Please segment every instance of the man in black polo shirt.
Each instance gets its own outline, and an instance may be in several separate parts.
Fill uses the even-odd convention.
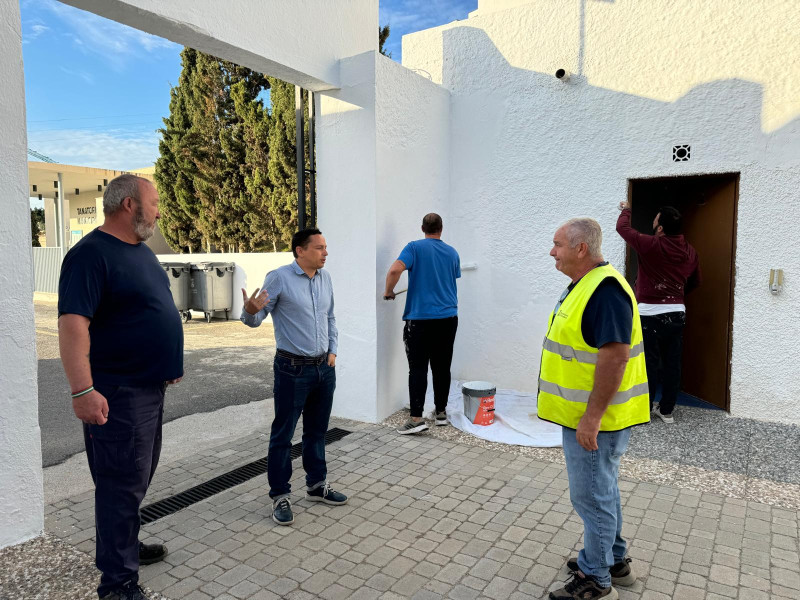
[[[110,182],[103,196],[104,224],[87,235],[68,252],[62,265],[59,287],[59,343],[62,362],[71,387],[74,413],[84,424],[84,438],[90,470],[95,484],[96,564],[102,575],[97,594],[105,600],[143,600],[145,596],[138,584],[138,566],[162,560],[167,549],[161,544],[146,545],[139,542],[139,508],[155,471],[160,456],[164,393],[168,384],[177,383],[183,376],[183,328],[171,295],[169,280],[152,251],[142,242],[152,236],[159,216],[157,190],[148,180],[125,173]]]
[[[566,563],[573,577],[564,587],[549,592],[550,600],[611,600],[620,597],[613,586],[630,586],[636,579],[627,556],[627,544],[622,535],[623,519],[618,482],[620,460],[627,447],[633,426],[649,420],[646,373],[641,330],[632,292],[622,276],[602,258],[602,229],[594,219],[576,218],[568,221],[556,231],[551,252],[556,268],[572,280],[551,313],[543,346],[539,382],[538,417],[562,425],[562,440],[572,505],[584,524],[584,548]]]

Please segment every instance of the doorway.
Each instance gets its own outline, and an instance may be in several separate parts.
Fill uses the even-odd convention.
[[[686,296],[687,317],[683,340],[682,379],[681,392],[725,410],[730,411],[730,368],[732,344],[733,303],[739,173],[629,180],[628,195],[632,210],[632,225],[640,232],[651,234],[653,221],[661,206],[675,206],[683,216],[683,231],[687,241],[698,251],[702,280],[701,286]],[[626,258],[626,277],[630,284],[634,284],[638,267],[636,252],[628,246]]]

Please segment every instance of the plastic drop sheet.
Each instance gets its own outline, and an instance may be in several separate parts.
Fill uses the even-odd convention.
[[[515,445],[542,447],[559,447],[562,442],[562,428],[552,423],[538,419],[536,395],[508,389],[497,389],[495,396],[495,415],[493,424],[487,426],[473,425],[464,414],[461,381],[452,381],[448,399],[447,414],[451,425],[462,431],[490,441]],[[425,407],[425,414],[433,414],[434,408],[432,388],[429,384]]]

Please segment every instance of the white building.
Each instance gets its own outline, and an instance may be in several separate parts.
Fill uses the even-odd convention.
[[[70,4],[292,82],[316,92],[319,223],[328,240],[341,340],[335,415],[378,422],[403,404],[407,369],[400,338],[402,305],[380,300],[385,271],[408,240],[418,236],[421,216],[431,210],[443,214],[446,240],[457,246],[465,263],[477,263],[460,281],[460,324],[454,366],[455,377],[490,379],[500,386],[535,391],[540,346],[547,314],[565,282],[548,257],[553,231],[567,218],[582,214],[597,217],[606,231],[605,255],[622,270],[625,266],[624,246],[613,231],[619,201],[630,198],[639,222],[662,203],[679,204],[687,213],[688,233],[702,254],[706,283],[690,304],[688,386],[735,415],[800,423],[795,398],[800,388],[797,371],[800,295],[792,283],[800,259],[792,246],[800,185],[800,35],[800,7],[791,0],[749,2],[674,0],[481,0],[469,19],[404,37],[402,67],[377,53],[377,3],[370,0],[349,0],[333,3],[275,0],[266,14],[260,2],[245,0],[221,13],[213,0],[68,0]],[[0,225],[0,238],[8,242],[0,257],[0,328],[0,389],[0,546],[28,539],[42,530],[42,503],[27,200],[25,165],[24,94],[17,0],[0,0],[5,19],[0,26],[0,49],[5,57],[0,122],[4,218]],[[768,289],[769,269],[784,269],[785,287],[775,296]],[[572,75],[557,80],[559,69]],[[23,276],[7,277],[12,267]]]
[[[800,423],[796,402],[800,387],[800,346],[792,333],[800,330],[800,289],[791,283],[800,265],[792,240],[796,240],[795,217],[800,216],[800,4],[793,2],[582,0],[569,3],[541,0],[482,0],[469,19],[404,37],[403,65],[430,77],[449,91],[449,223],[456,223],[453,239],[465,258],[480,265],[460,286],[461,320],[456,361],[459,375],[493,379],[505,387],[535,390],[539,346],[548,313],[564,280],[547,256],[553,231],[566,217],[592,215],[604,225],[606,257],[621,270],[625,268],[625,246],[614,230],[619,201],[631,199],[635,218],[646,232],[660,205],[675,204],[685,213],[687,235],[700,253],[705,284],[688,298],[688,323],[685,338],[684,389],[739,416]],[[783,269],[786,285],[776,296],[768,290],[770,269]],[[567,81],[555,76],[560,69],[572,74]]]
[[[84,236],[104,222],[102,198],[106,183],[125,172],[116,170],[42,162],[28,161],[28,179],[31,197],[36,197],[43,202],[45,217],[45,247],[56,247],[60,245],[58,221],[60,221],[64,229],[63,235],[64,249],[67,250]],[[171,251],[158,227],[153,238],[146,243],[157,253],[167,253]],[[154,183],[153,167],[130,171]]]

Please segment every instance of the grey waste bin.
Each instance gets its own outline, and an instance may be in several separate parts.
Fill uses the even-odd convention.
[[[160,264],[167,274],[174,303],[181,316],[182,322],[185,323],[191,319],[190,306],[190,268],[189,264],[184,263],[164,262]]]
[[[202,311],[209,323],[214,311],[225,311],[227,319],[232,306],[233,295],[232,294],[233,274],[235,266],[233,262],[204,262],[191,264],[191,278],[190,289],[191,301],[190,306],[192,310]]]

